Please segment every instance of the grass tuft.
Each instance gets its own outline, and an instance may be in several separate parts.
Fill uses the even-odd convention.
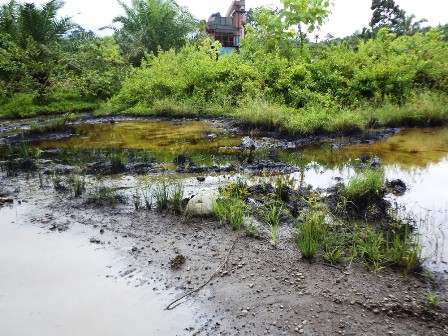
[[[301,223],[297,220],[297,229],[296,244],[300,251],[304,259],[312,259],[315,255],[320,247],[325,238],[327,231],[325,220],[326,213],[322,210],[317,208],[312,207],[307,211],[303,213],[303,220]]]

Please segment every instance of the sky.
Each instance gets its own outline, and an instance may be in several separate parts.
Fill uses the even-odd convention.
[[[323,37],[330,33],[336,37],[342,37],[350,35],[356,31],[368,26],[372,13],[370,9],[371,4],[371,0],[333,0],[334,4],[331,10],[332,12],[326,24],[316,34]],[[63,16],[71,16],[75,22],[79,24],[84,28],[105,35],[108,31],[99,32],[98,29],[111,24],[114,17],[121,14],[121,8],[118,4],[117,0],[65,0],[65,5],[59,13]],[[426,18],[428,21],[428,25],[434,26],[448,23],[448,0],[395,0],[395,3],[405,10],[407,14],[415,14],[417,19]],[[207,19],[212,13],[219,12],[224,16],[232,0],[177,0],[177,3],[182,6],[186,6],[195,17],[199,19]],[[276,0],[246,0],[246,9],[272,4],[280,7],[280,1]],[[47,2],[49,0],[19,0],[21,3],[32,2],[39,4]],[[130,3],[132,0],[121,0],[126,3]],[[6,0],[0,0],[0,4],[6,3]]]

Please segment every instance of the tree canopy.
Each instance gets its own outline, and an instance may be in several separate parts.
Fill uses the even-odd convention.
[[[33,3],[20,4],[17,0],[10,0],[9,3],[3,5],[0,9],[0,31],[7,34],[23,47],[27,44],[27,38],[31,38],[36,42],[40,44],[48,44],[59,40],[73,29],[78,26],[72,22],[71,17],[64,17],[58,18],[56,13],[66,4],[61,0],[51,0],[38,7]]]
[[[194,33],[198,22],[186,9],[180,6],[174,0],[132,0],[130,6],[120,0],[119,3],[124,11],[123,15],[118,16],[113,19],[113,23],[118,23],[122,26],[115,29],[115,37],[124,52],[134,66],[139,66],[145,53],[152,53],[157,55],[159,48],[166,51],[172,48],[178,49],[185,45],[188,35]]]

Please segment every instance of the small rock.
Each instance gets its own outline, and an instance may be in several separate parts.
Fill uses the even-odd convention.
[[[208,217],[213,216],[214,212],[214,204],[218,196],[217,192],[209,191],[204,191],[191,198],[188,202],[186,209],[187,214],[191,216],[202,217]]]

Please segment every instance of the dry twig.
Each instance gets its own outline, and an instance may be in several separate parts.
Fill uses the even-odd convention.
[[[181,304],[181,303],[176,304],[178,305],[173,306],[175,303],[190,295],[199,291],[203,288],[215,277],[218,272],[226,266],[228,258],[237,242],[240,237],[239,235],[233,242],[224,260],[206,282],[205,282],[195,289],[192,290],[184,294],[180,297],[176,299],[166,306],[165,310],[171,310]]]

